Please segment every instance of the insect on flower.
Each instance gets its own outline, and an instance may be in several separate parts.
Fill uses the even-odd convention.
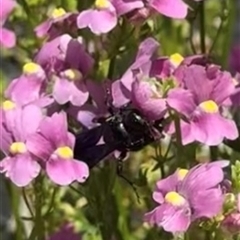
[[[163,119],[152,122],[145,118],[143,114],[137,109],[133,108],[130,103],[119,108],[115,108],[110,101],[107,101],[110,116],[106,118],[99,118],[98,121],[100,125],[89,130],[83,131],[76,135],[76,141],[74,151],[74,155],[75,159],[80,159],[86,163],[91,168],[93,167],[110,154],[116,150],[120,152],[120,153],[117,159],[117,174],[124,179],[132,186],[134,185],[122,175],[122,163],[128,152],[140,150],[146,146],[163,137],[162,130],[163,132]],[[107,98],[109,98],[110,93],[107,93]],[[101,139],[103,139],[103,143],[99,143]]]

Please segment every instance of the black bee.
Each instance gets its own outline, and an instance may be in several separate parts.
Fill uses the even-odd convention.
[[[163,126],[162,125],[163,119],[152,122],[146,119],[140,111],[131,107],[129,104],[117,109],[111,106],[109,112],[112,114],[108,117],[99,119],[100,125],[92,129],[83,131],[79,134],[76,135],[76,141],[74,151],[74,158],[85,162],[91,168],[93,167],[107,156],[116,150],[120,152],[117,163],[117,173],[122,177],[129,182],[126,178],[121,175],[122,169],[122,160],[126,157],[128,152],[134,151],[138,151],[162,137]],[[98,144],[101,138],[103,143]]]

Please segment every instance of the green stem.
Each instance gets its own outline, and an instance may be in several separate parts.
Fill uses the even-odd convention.
[[[210,146],[210,157],[212,161],[214,161],[218,159],[218,147],[216,146]]]
[[[43,197],[42,199],[43,193],[43,187],[42,189],[43,183],[43,178],[40,174],[35,181],[34,185],[35,203],[35,215],[33,228],[29,238],[29,240],[41,240],[45,239],[45,238],[44,219],[42,215]]]
[[[194,43],[193,39],[194,31],[194,21],[191,21],[190,24],[190,37],[189,35],[190,46],[193,53],[196,54],[197,53]]]
[[[178,160],[177,163],[179,168],[180,167],[185,167],[184,158],[183,148],[182,141],[181,128],[180,123],[180,119],[179,117],[175,115],[174,118],[175,129],[176,135],[176,141],[177,149],[176,156]]]
[[[107,75],[108,79],[112,80],[111,79],[113,78],[115,69],[116,55],[114,55],[111,59],[110,61],[108,73],[108,77]]]
[[[23,198],[27,207],[32,218],[34,218],[34,216],[33,212],[31,208],[31,206],[28,200],[26,192],[24,187],[23,186],[22,191]]]
[[[200,42],[201,50],[202,54],[206,53],[205,36],[205,9],[204,4],[205,4],[204,2],[206,1],[201,1],[199,4],[199,16],[200,32]]]
[[[7,187],[10,191],[11,204],[14,217],[15,217],[16,225],[16,239],[19,240],[23,240],[25,232],[23,224],[21,220],[21,218],[19,214],[19,206],[20,202],[19,193],[17,192],[17,188],[15,188],[15,186],[11,184],[10,183]]]
[[[54,206],[55,199],[57,192],[57,188],[54,188],[53,191],[50,203],[48,209],[44,215],[47,217],[51,212]]]

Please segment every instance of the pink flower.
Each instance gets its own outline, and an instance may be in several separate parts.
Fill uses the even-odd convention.
[[[58,231],[54,233],[48,238],[46,239],[49,240],[80,240],[82,239],[80,235],[76,233],[75,232],[73,226],[70,224],[64,224]]]
[[[26,144],[32,154],[39,158],[41,162],[44,166],[47,174],[52,181],[60,185],[69,185],[74,181],[83,182],[88,178],[89,172],[88,166],[83,162],[73,159],[73,148],[75,143],[75,139],[74,135],[67,131],[68,128],[67,123],[66,114],[62,112],[60,113],[55,113],[50,117],[45,117],[40,124],[39,131],[35,134],[31,136],[28,140]]]
[[[78,28],[84,28],[88,27],[94,33],[98,35],[104,33],[106,33],[110,31],[117,25],[118,17],[127,13],[135,9],[141,8],[144,6],[142,1],[140,0],[96,0],[95,3],[95,7],[92,9],[85,10],[78,15],[77,22]]]
[[[0,172],[5,174],[6,177],[10,178],[13,183],[20,187],[28,185],[40,172],[40,166],[37,161],[36,157],[35,157],[30,153],[28,148],[26,142],[32,134],[36,133],[37,129],[42,118],[42,114],[40,108],[34,105],[28,105],[22,108],[16,106],[14,102],[9,101],[5,101],[1,110],[1,134],[2,140],[1,149],[6,156],[0,163]]]
[[[72,31],[76,30],[76,27],[74,28],[75,23],[77,15],[77,14],[72,13],[68,13],[62,8],[57,8],[53,10],[53,11],[50,18],[45,21],[39,25],[35,28],[36,35],[39,37],[43,37],[47,35],[48,35],[50,39],[52,39],[64,33],[64,29],[71,29]]]
[[[15,46],[16,42],[16,38],[15,33],[3,27],[3,26],[7,19],[9,15],[12,11],[14,8],[16,4],[15,1],[11,0],[2,0],[1,4],[0,19],[0,45],[1,45],[7,48],[11,48]]]
[[[184,19],[187,15],[188,10],[188,6],[184,1],[180,0],[148,0],[149,2],[149,6],[154,9],[158,12],[168,17],[173,18],[180,19]]]
[[[41,67],[41,66],[32,62],[28,62],[30,63],[25,64],[23,68],[23,74],[19,77],[11,81],[9,85],[5,91],[5,97],[10,100],[14,102],[19,106],[23,106],[31,103],[37,105],[41,107],[44,107],[51,104],[54,100],[48,96],[45,92],[46,88],[46,76],[44,71]]]
[[[72,39],[69,35],[65,34],[45,44],[36,56],[36,61],[46,70],[48,75],[54,80],[53,85],[53,89],[52,94],[57,103],[62,105],[68,102],[75,106],[82,106],[87,100],[89,96],[86,86],[85,81],[85,77],[91,70],[93,66],[93,60],[91,56],[86,52],[84,47],[78,39]]]
[[[232,212],[228,215],[225,218],[222,223],[222,226],[224,230],[231,234],[239,234],[240,232],[240,193],[239,193],[236,198],[236,210]]]
[[[112,30],[117,24],[117,14],[116,10],[112,4],[109,0],[97,0],[95,4],[96,8],[92,9],[86,10],[80,13],[77,19],[77,24],[79,29],[89,27],[92,32],[98,35],[104,33],[106,33]]]
[[[173,174],[168,177],[157,182],[156,189],[153,194],[153,198],[159,205],[152,211],[146,214],[145,215],[145,220],[150,223],[162,227],[166,231],[175,233],[178,232],[186,232],[192,222],[203,217],[211,218],[217,215],[222,209],[224,198],[220,185],[224,178],[224,174],[222,168],[228,166],[229,162],[227,161],[217,161],[212,163],[200,164],[189,170],[185,169],[179,169]]]

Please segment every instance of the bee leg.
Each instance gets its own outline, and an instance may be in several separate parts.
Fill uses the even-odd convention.
[[[117,163],[117,175],[126,181],[132,188],[137,198],[138,202],[139,204],[140,202],[140,197],[138,193],[137,189],[133,182],[131,181],[123,175],[123,161],[126,156],[127,156],[127,152],[123,151],[125,152],[121,152],[118,158]]]

